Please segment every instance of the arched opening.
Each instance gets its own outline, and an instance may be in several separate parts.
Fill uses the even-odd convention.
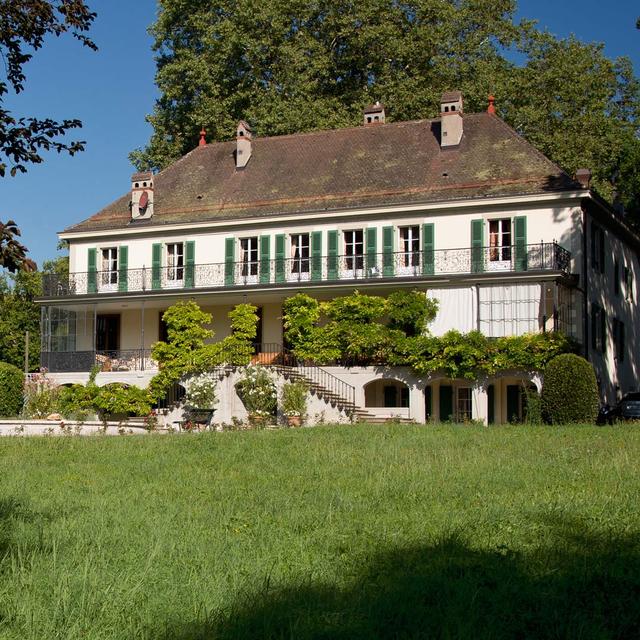
[[[388,409],[397,408],[409,408],[409,387],[402,382],[394,379],[381,379],[373,381],[364,386],[366,408],[384,408]]]

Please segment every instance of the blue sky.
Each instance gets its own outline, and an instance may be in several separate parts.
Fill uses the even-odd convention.
[[[147,27],[155,20],[156,0],[87,0],[98,16],[91,34],[101,50],[94,53],[70,39],[51,39],[26,68],[27,80],[25,92],[6,102],[18,114],[57,118],[80,118],[84,125],[72,138],[86,140],[86,151],[73,157],[53,153],[46,156],[44,163],[30,167],[27,174],[0,179],[0,220],[14,219],[22,230],[23,240],[38,263],[56,255],[56,232],[92,214],[127,191],[132,170],[127,154],[135,148],[144,146],[152,133],[144,117],[152,111],[157,92],[154,83],[155,67]],[[634,63],[636,75],[640,75],[640,32],[634,28],[640,12],[638,0],[604,3],[599,0],[519,0],[518,16],[535,19],[559,37],[575,33],[581,40],[604,42],[607,56],[629,55]]]

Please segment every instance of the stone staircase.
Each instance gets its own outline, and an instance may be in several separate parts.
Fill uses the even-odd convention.
[[[339,380],[321,368],[315,366],[311,368],[274,364],[269,366],[289,381],[294,382],[303,381],[308,387],[311,393],[333,406],[341,410],[355,422],[364,422],[372,424],[383,424],[390,422],[405,424],[412,424],[413,420],[406,418],[390,418],[376,415],[356,405],[354,400],[345,397],[333,383],[333,390],[321,382],[323,378],[331,382]],[[353,390],[351,386],[341,381],[346,390]],[[317,370],[318,375],[314,376]]]
[[[358,408],[353,400],[348,398],[337,390],[334,384],[334,389],[330,388],[319,380],[314,378],[313,372],[309,371],[310,367],[300,367],[276,364],[269,366],[290,382],[304,382],[308,387],[310,392],[317,397],[321,398],[329,404],[345,412],[347,416],[352,417]],[[330,376],[332,375],[318,367],[313,367],[324,374]],[[344,383],[345,388],[349,386]]]

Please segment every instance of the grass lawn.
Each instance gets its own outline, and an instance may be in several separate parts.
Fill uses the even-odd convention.
[[[181,640],[205,638],[379,639],[403,638],[640,638],[640,427],[414,427],[386,425],[147,437],[9,438],[0,440],[0,639],[128,639]]]

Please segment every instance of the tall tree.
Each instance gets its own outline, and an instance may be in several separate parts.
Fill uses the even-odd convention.
[[[66,119],[60,122],[47,118],[43,119],[22,116],[17,117],[3,107],[5,98],[11,90],[17,95],[23,90],[26,79],[23,66],[34,56],[32,52],[41,48],[47,35],[59,36],[68,32],[86,46],[96,50],[95,44],[85,35],[95,16],[88,8],[83,0],[5,0],[0,3],[0,53],[3,59],[6,76],[4,80],[0,78],[0,176],[5,176],[8,160],[11,164],[10,175],[26,171],[26,164],[43,162],[39,151],[53,149],[59,152],[65,151],[71,154],[83,150],[84,142],[65,142],[59,139],[69,130],[81,127],[78,119]]]
[[[149,120],[155,129],[148,146],[130,154],[139,169],[162,168],[194,147],[202,125],[215,141],[232,138],[238,119],[248,119],[261,136],[359,124],[363,105],[380,98],[386,104],[390,119],[400,120],[437,116],[440,93],[456,87],[464,92],[467,111],[485,110],[487,93],[495,93],[502,117],[570,173],[585,165],[594,172],[594,186],[607,198],[616,190],[627,206],[636,207],[640,169],[628,159],[637,155],[640,95],[628,59],[607,60],[601,46],[581,43],[574,38],[559,40],[536,29],[531,21],[515,22],[516,0],[371,0],[362,4],[347,0],[275,0],[266,4],[248,0],[224,0],[214,3],[197,0],[159,0],[160,10],[152,29],[157,57],[157,81],[161,95]]]
[[[359,3],[352,0],[276,0],[262,4],[251,0],[223,0],[219,2],[160,0],[160,13],[151,31],[154,37],[158,68],[156,80],[162,94],[150,119],[155,131],[148,147],[131,155],[138,167],[161,168],[192,148],[197,141],[197,133],[203,124],[214,140],[230,138],[240,117],[250,120],[259,135],[279,134],[359,124],[363,105],[377,99],[383,100],[395,120],[434,115],[441,92],[454,86],[464,90],[470,109],[484,108],[494,77],[504,75],[509,65],[500,53],[500,47],[513,45],[521,32],[513,23],[515,0],[421,0],[405,3],[388,0],[371,0]]]

